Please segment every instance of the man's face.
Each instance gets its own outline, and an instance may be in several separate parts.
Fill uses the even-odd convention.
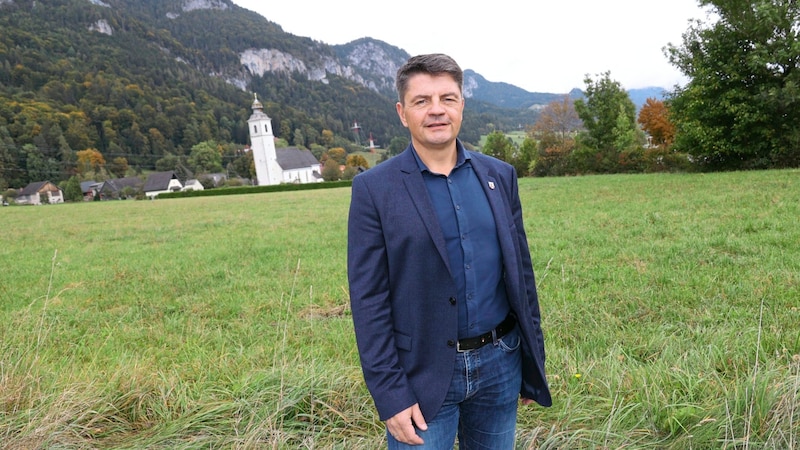
[[[461,126],[464,101],[457,83],[447,74],[434,76],[423,73],[412,76],[409,80],[403,102],[398,102],[396,106],[397,112],[403,125],[409,129],[415,147],[419,150],[434,150],[448,148],[453,145]]]

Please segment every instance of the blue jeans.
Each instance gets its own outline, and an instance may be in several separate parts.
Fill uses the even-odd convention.
[[[418,435],[426,442],[423,446],[411,446],[398,442],[387,432],[388,450],[412,449],[417,450],[452,450],[457,436],[460,450],[502,450],[514,448],[518,401],[522,382],[519,328],[516,328],[495,342],[474,350],[456,354],[456,362],[450,388],[442,407],[433,419],[426,418],[428,428],[425,432],[417,430]]]

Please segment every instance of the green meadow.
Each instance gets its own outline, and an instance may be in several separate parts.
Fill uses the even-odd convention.
[[[383,430],[361,378],[349,309],[345,262],[349,188],[259,194],[0,208],[0,449],[376,449],[383,444]],[[554,407],[521,407],[518,431],[519,449],[793,449],[800,444],[800,170],[701,174],[628,175],[520,179],[520,192],[540,297]]]

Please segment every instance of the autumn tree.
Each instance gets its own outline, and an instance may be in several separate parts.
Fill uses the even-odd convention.
[[[560,100],[551,102],[542,110],[536,122],[528,132],[528,139],[535,140],[538,144],[537,156],[531,172],[537,176],[562,175],[566,172],[565,168],[571,154],[575,147],[575,136],[582,127],[582,123],[575,110],[573,101],[567,95]]]
[[[346,163],[347,153],[345,149],[340,147],[336,147],[330,149],[327,153],[327,159],[331,159],[335,161],[339,165],[345,165]]]
[[[369,168],[369,164],[364,156],[359,154],[351,154],[347,156],[345,165],[349,167],[358,167]]]
[[[331,147],[333,145],[334,141],[334,134],[331,130],[325,129],[323,129],[321,134],[321,138],[322,144],[323,145],[327,147]]]
[[[129,168],[128,160],[124,157],[119,156],[114,158],[111,163],[107,164],[107,168],[109,172],[118,178],[124,178]]]
[[[76,152],[77,165],[76,170],[78,174],[85,175],[91,173],[98,173],[105,168],[106,162],[102,154],[97,149],[88,149]]]
[[[670,62],[690,79],[685,86],[676,88],[668,100],[676,129],[675,148],[694,154],[703,166],[712,169],[758,168],[800,166],[800,82],[800,3],[792,0],[758,0],[746,2],[735,0],[699,0],[700,5],[710,8],[714,21],[707,24],[697,19],[683,35],[683,42],[679,45],[670,44],[666,50]]]
[[[669,148],[672,144],[675,138],[675,126],[670,120],[666,104],[662,101],[652,98],[648,98],[640,110],[637,121],[641,126],[643,131],[649,135],[651,145],[661,148]]]

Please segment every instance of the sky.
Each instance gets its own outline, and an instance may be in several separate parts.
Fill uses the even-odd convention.
[[[574,88],[584,89],[586,75],[596,81],[606,72],[625,89],[656,87],[668,89],[686,82],[685,77],[669,62],[662,49],[669,44],[680,45],[691,19],[707,20],[707,16],[696,0],[547,0],[543,1],[493,0],[482,2],[460,2],[409,0],[384,4],[373,0],[344,0],[336,1],[314,0],[232,0],[239,6],[257,12],[289,33],[333,45],[344,44],[363,37],[374,38],[400,48],[412,55],[428,53],[446,53],[455,59],[464,70],[471,69],[490,81],[509,83],[532,92],[565,93]]]

